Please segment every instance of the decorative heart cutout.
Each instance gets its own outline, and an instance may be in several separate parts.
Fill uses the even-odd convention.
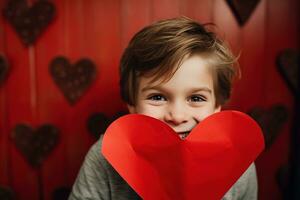
[[[16,146],[19,150],[25,157],[29,163],[34,167],[39,167],[44,159],[48,156],[58,143],[59,139],[59,130],[55,126],[47,124],[41,126],[35,130],[28,126],[24,124],[17,124],[12,133],[12,138]]]
[[[53,59],[49,67],[50,73],[54,81],[63,93],[71,105],[75,104],[78,100],[90,86],[96,77],[96,69],[95,65],[91,60],[87,59],[81,59],[73,65],[71,65],[67,58],[60,56]]]
[[[7,187],[0,186],[0,199],[3,200],[12,200],[14,199],[14,195],[12,190]]]
[[[295,50],[289,49],[285,49],[285,50],[279,53],[276,60],[277,66],[278,69],[282,77],[283,77],[287,84],[290,89],[295,96],[299,90],[298,85],[299,87],[299,62],[300,64],[299,54],[300,53]]]
[[[9,0],[3,12],[4,16],[11,24],[25,45],[30,45],[34,43],[48,25],[53,19],[55,15],[55,7],[53,3],[45,0],[41,0],[36,2],[29,8],[25,0]]]
[[[287,197],[282,199],[288,199],[288,188],[289,184],[290,168],[288,165],[289,164],[285,164],[280,166],[275,175],[276,180],[278,184],[280,191],[281,189],[282,195],[282,196]]]
[[[165,123],[153,118],[147,116],[135,114],[127,115],[118,119],[109,126],[103,138],[102,149],[102,153],[109,162],[131,187],[144,199],[170,199],[174,200],[195,199],[221,199],[224,195],[242,174],[257,157],[264,147],[263,137],[260,129],[256,122],[245,114],[235,111],[223,111],[210,116],[197,125],[187,137],[183,140]]]
[[[270,108],[269,109],[265,109],[258,107],[251,109],[252,110],[247,113],[257,121],[261,128],[262,128],[265,140],[266,145],[266,149],[269,149],[275,141],[278,136],[280,133],[285,122],[287,121],[288,117],[288,109],[283,105],[278,104],[280,105],[274,105]]]
[[[0,85],[4,82],[8,74],[9,68],[9,67],[4,56],[0,55]]]
[[[259,2],[259,0],[226,0],[229,6],[233,12],[240,26],[243,26],[247,21],[250,17]]]
[[[71,192],[71,189],[68,187],[61,187],[56,189],[55,189],[53,193],[52,194],[52,200],[67,200]]]
[[[97,139],[99,138],[101,134],[104,134],[108,126],[114,121],[120,117],[128,113],[124,111],[121,111],[117,113],[111,118],[107,117],[104,113],[95,113],[90,116],[87,121],[87,128],[90,133]]]

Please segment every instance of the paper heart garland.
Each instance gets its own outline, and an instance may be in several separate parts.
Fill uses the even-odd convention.
[[[5,80],[8,74],[9,68],[9,67],[4,57],[5,56],[0,55],[0,87],[1,85]]]
[[[261,108],[259,107],[253,108],[247,113],[254,119],[255,119],[262,129],[264,134],[265,140],[266,149],[269,149],[272,145],[282,130],[283,126],[286,122],[288,118],[288,109],[283,105],[277,104],[279,105],[274,105],[268,109]]]
[[[298,85],[299,85],[299,81],[300,59],[299,54],[300,53],[295,50],[289,49],[285,49],[285,50],[279,53],[276,60],[277,66],[278,69],[281,75],[286,82],[289,88],[296,97],[297,90],[298,91],[299,90]]]
[[[185,140],[181,140],[171,128],[164,123],[158,120],[147,116],[135,114],[127,115],[118,119],[109,126],[103,138],[102,149],[103,155],[116,170],[139,195],[145,200],[152,199],[164,200],[207,199],[212,200],[217,199],[221,199],[223,196],[243,173],[257,157],[264,147],[264,143],[261,130],[255,121],[245,114],[235,111],[224,111],[212,115],[205,119],[195,127]]]
[[[3,12],[4,16],[11,24],[18,34],[22,41],[26,46],[34,43],[48,25],[53,20],[55,13],[55,8],[54,4],[50,2],[45,0],[41,0],[36,2],[29,8],[25,0],[10,0],[5,8]]]
[[[50,73],[54,81],[67,99],[71,105],[75,104],[78,100],[86,91],[94,81],[96,77],[96,66],[91,60],[87,59],[81,59],[73,65],[71,65],[67,58],[60,56],[53,59],[49,67]]]
[[[243,26],[247,21],[250,17],[259,2],[259,0],[226,0],[228,4],[233,12],[240,26]]]
[[[95,113],[90,116],[87,121],[87,128],[90,133],[97,139],[98,139],[101,134],[104,134],[108,126],[114,121],[118,118],[128,113],[124,111],[119,111],[121,112],[118,112],[113,116],[111,118],[107,117],[104,113]]]
[[[39,167],[42,163],[44,159],[48,156],[58,143],[59,139],[59,130],[55,126],[47,124],[41,126],[34,130],[27,125],[23,124],[17,124],[12,133],[12,138],[15,144],[18,149],[25,157],[31,166],[35,167]]]

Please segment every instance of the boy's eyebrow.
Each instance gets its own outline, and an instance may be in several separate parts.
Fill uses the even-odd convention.
[[[153,86],[147,86],[141,89],[141,92],[145,92],[144,91],[153,89],[154,90],[164,90],[161,86],[157,85]]]
[[[188,92],[192,93],[204,91],[209,93],[212,94],[212,90],[208,87],[200,87],[198,88],[194,88],[190,89],[190,91]],[[153,89],[153,90],[157,90],[166,91],[166,89],[162,87],[158,86],[147,86],[143,88],[142,88],[141,92],[142,92]]]
[[[197,88],[194,88],[189,91],[192,93],[203,91],[210,93],[212,93],[212,90],[210,88],[206,87],[201,87]]]

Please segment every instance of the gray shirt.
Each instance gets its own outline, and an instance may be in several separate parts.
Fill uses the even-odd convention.
[[[86,156],[83,164],[80,170],[77,178],[73,186],[72,191],[69,197],[69,200],[128,200],[141,199],[136,193],[113,168],[103,156],[101,153],[102,136],[98,142],[93,145]],[[240,199],[245,200],[257,200],[257,183],[256,170],[253,162],[251,165],[231,188],[225,195],[222,199],[225,200],[236,200]]]

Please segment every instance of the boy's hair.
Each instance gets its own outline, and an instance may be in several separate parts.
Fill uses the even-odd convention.
[[[202,25],[186,17],[181,17],[159,21],[151,25],[147,26],[134,35],[122,56],[120,63],[120,80],[121,96],[124,101],[130,105],[134,106],[136,102],[139,80],[141,76],[153,77],[153,81],[160,79],[163,81],[167,81],[171,79],[173,75],[180,66],[184,58],[197,54],[205,57],[212,68],[213,73],[214,91],[216,99],[216,106],[224,104],[229,98],[232,86],[232,82],[235,76],[239,74],[236,58],[222,41],[216,37],[216,34],[205,28],[208,24]]]

